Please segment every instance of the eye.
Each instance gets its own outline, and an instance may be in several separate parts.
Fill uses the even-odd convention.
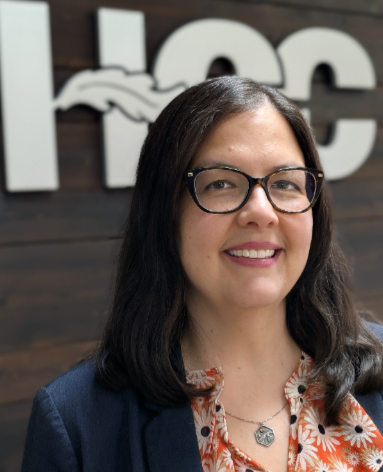
[[[281,181],[274,182],[271,186],[271,188],[281,190],[299,190],[299,187],[294,183],[290,181],[284,180],[279,180]]]
[[[235,185],[231,182],[226,180],[219,180],[212,182],[206,186],[206,190],[220,190],[224,189],[233,188],[234,186]]]

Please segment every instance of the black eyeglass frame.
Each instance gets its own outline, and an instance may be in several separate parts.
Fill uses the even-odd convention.
[[[235,168],[228,166],[214,166],[212,167],[203,167],[186,170],[184,174],[184,179],[188,186],[189,192],[194,201],[201,210],[208,213],[217,214],[225,214],[234,212],[242,208],[247,202],[255,186],[259,184],[263,188],[270,203],[274,209],[283,213],[295,214],[296,213],[303,213],[311,209],[315,204],[319,196],[324,178],[324,174],[322,170],[312,168],[300,167],[283,167],[263,177],[253,177]],[[243,175],[249,181],[249,187],[246,195],[242,203],[232,210],[224,211],[215,211],[209,210],[202,206],[199,201],[196,193],[195,184],[196,177],[202,172],[211,169],[229,170]],[[315,195],[311,203],[306,209],[297,211],[289,211],[281,209],[272,201],[267,186],[268,180],[273,176],[283,171],[287,171],[288,170],[302,170],[308,172],[314,176],[316,184]]]

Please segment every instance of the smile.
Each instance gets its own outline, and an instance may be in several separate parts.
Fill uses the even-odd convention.
[[[246,249],[244,250],[228,250],[227,253],[232,256],[237,257],[241,257],[253,259],[259,259],[272,258],[275,254],[276,250],[262,249],[256,250],[252,249],[248,250]]]

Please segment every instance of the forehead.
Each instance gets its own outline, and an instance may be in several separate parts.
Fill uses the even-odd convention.
[[[221,123],[214,129],[203,143],[191,163],[191,167],[208,167],[216,165],[227,165],[236,167],[255,176],[270,172],[276,168],[291,166],[304,166],[305,162],[303,154],[292,129],[284,117],[271,105],[266,104],[256,110],[247,111],[229,118]]]

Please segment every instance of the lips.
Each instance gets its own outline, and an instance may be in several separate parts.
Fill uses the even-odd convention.
[[[251,241],[243,243],[233,246],[232,246],[226,249],[226,251],[239,250],[250,250],[252,249],[257,251],[258,250],[276,250],[274,251],[281,249],[281,248],[278,244],[267,241],[260,241],[258,242],[254,241]]]
[[[237,250],[231,250],[227,251],[231,256],[238,257],[244,257],[254,259],[260,259],[269,258],[273,257],[276,251],[272,249],[261,249],[257,250],[253,249],[248,250],[246,249],[242,250],[241,249]]]
[[[233,246],[225,250],[224,253],[229,259],[238,264],[251,267],[267,267],[274,264],[278,258],[281,250],[280,246],[274,243],[267,241],[258,242],[250,241]]]

